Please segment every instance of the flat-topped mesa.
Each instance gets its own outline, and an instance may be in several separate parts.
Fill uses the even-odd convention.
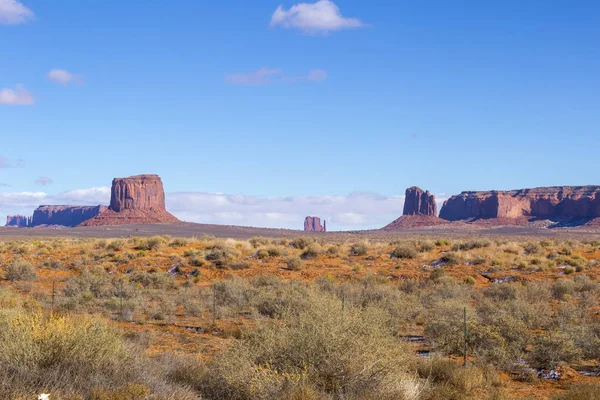
[[[323,222],[323,225],[321,225],[321,221],[319,217],[306,216],[304,223],[304,231],[309,232],[326,232],[326,221]]]
[[[115,178],[112,183],[110,210],[117,212],[128,209],[145,210],[166,210],[165,203],[165,196],[162,181],[158,175],[139,175],[126,178]]]
[[[70,227],[74,227],[96,216],[105,211],[107,207],[102,205],[94,206],[80,206],[58,205],[42,205],[35,210],[29,226],[33,227],[45,225],[56,225]]]
[[[86,221],[82,226],[93,226],[160,223],[171,223],[180,222],[176,217],[166,211],[165,202],[165,195],[163,185],[161,179],[158,175],[138,175],[126,178],[115,178],[112,183],[110,207],[106,211],[90,220]]]
[[[7,216],[7,221],[5,226],[8,227],[16,227],[20,228],[29,227],[31,224],[31,217],[29,217],[21,215],[15,215],[11,216]]]
[[[435,196],[428,191],[424,191],[418,187],[414,186],[407,189],[405,193],[405,200],[403,212],[403,215],[414,215],[437,216],[437,206]]]
[[[467,191],[452,197],[445,202],[440,213],[441,218],[453,221],[459,220],[496,218],[505,219],[515,219],[526,217],[545,219],[562,218],[572,218],[583,219],[600,217],[600,186],[564,186],[560,187],[547,187],[506,191]]]

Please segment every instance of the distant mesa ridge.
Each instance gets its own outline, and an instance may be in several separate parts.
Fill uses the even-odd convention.
[[[102,205],[94,206],[53,205],[40,205],[34,212],[32,217],[27,217],[19,215],[7,217],[7,222],[6,226],[20,227],[21,228],[53,225],[70,227],[74,227],[106,210],[108,208]]]
[[[176,217],[166,211],[165,202],[165,195],[162,180],[158,175],[139,175],[126,178],[115,178],[112,183],[111,194],[110,207],[106,210],[93,218],[82,223],[81,226],[94,226],[136,224],[163,223],[173,223],[180,222]]]
[[[321,221],[319,217],[308,216],[305,218],[304,225],[304,231],[307,232],[326,232],[326,222],[324,219],[323,224],[324,225],[321,225]]]
[[[6,227],[15,227],[20,228],[29,227],[31,224],[31,217],[29,217],[21,215],[14,215],[10,216],[7,216]]]
[[[452,197],[445,201],[440,213],[441,218],[451,221],[474,219],[517,219],[525,217],[543,219],[567,218],[591,219],[600,217],[600,186],[559,186],[557,187],[545,187],[505,191],[466,191]]]

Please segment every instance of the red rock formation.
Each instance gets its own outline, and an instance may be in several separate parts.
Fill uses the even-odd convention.
[[[551,187],[505,191],[466,192],[453,196],[445,202],[440,213],[441,218],[453,221],[459,220],[485,218],[512,219],[520,219],[527,217],[544,219],[567,218],[590,219],[600,217],[600,186],[584,186],[574,187],[566,186],[564,187]]]
[[[30,226],[34,227],[44,225],[57,225],[70,227],[74,227],[96,216],[106,210],[107,206],[76,206],[54,205],[44,205],[39,207],[34,211]]]
[[[435,200],[435,196],[426,191],[414,186],[407,189],[405,193],[405,199],[403,215],[414,215],[437,216],[437,205]]]
[[[451,224],[451,222],[442,219],[432,215],[404,215],[382,228],[382,230],[389,231],[404,229],[417,228],[428,227],[440,225]]]
[[[91,226],[156,223],[170,223],[181,222],[175,217],[166,211],[165,204],[165,196],[162,181],[158,175],[140,175],[127,178],[115,178],[112,183],[110,208],[94,218],[83,223],[82,226]]]
[[[8,227],[19,227],[17,228],[29,227],[31,224],[31,217],[27,217],[22,215],[16,215],[12,216],[7,216],[7,221],[5,226]]]
[[[319,217],[314,217],[308,216],[305,218],[304,225],[304,231],[309,232],[326,232],[326,227],[322,225],[321,226],[321,221]],[[324,221],[324,224],[326,224],[326,221]]]

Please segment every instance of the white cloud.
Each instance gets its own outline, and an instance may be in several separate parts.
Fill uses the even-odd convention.
[[[12,25],[24,23],[34,18],[34,13],[28,8],[18,1],[16,0],[0,0],[0,25]]]
[[[53,182],[51,178],[46,176],[42,176],[37,179],[36,179],[34,183],[40,185],[44,186],[50,184],[54,183]]]
[[[307,80],[316,82],[320,82],[324,81],[327,77],[327,73],[325,70],[319,69],[314,69],[310,71],[308,75]]]
[[[403,210],[404,196],[384,196],[371,193],[355,192],[345,196],[317,196],[265,197],[192,192],[181,192],[179,193],[168,193],[166,197],[168,210],[181,219],[192,222],[279,228],[302,229],[304,218],[309,215],[318,216],[326,220],[330,230],[349,230],[382,227],[400,216]]]
[[[16,85],[16,89],[5,88],[0,90],[0,105],[31,105],[35,103],[35,100],[33,94],[25,89],[23,85]]]
[[[359,19],[353,18],[344,18],[341,14],[339,7],[330,0],[320,0],[315,3],[299,3],[286,10],[280,5],[272,16],[270,24],[273,27],[294,28],[310,34],[321,33],[327,33],[331,31],[338,31],[343,29],[358,28],[366,26]]]
[[[403,211],[404,195],[387,196],[368,192],[355,192],[345,195],[267,197],[239,194],[208,193],[200,192],[176,192],[166,194],[167,209],[181,220],[202,223],[277,228],[302,229],[305,216],[318,216],[327,221],[328,230],[352,230],[381,228],[400,216]],[[110,201],[110,187],[96,187],[93,188],[73,190],[53,195],[42,192],[0,192],[0,210],[10,215],[16,214],[31,215],[34,209],[43,204],[68,205],[108,205]],[[443,202],[444,196],[438,199],[439,206]]]
[[[282,70],[271,70],[263,68],[255,72],[229,75],[226,75],[225,79],[228,83],[232,84],[243,85],[261,85],[265,84],[270,83],[273,77],[280,74]]]
[[[52,81],[63,85],[74,84],[83,84],[83,79],[81,75],[74,74],[67,71],[63,69],[52,69],[47,75],[48,79]]]
[[[285,82],[298,82],[302,81],[321,82],[327,78],[327,72],[322,69],[311,69],[307,75],[297,76],[288,76],[283,74],[281,69],[271,70],[263,68],[255,72],[238,74],[228,74],[224,76],[227,83],[239,85],[263,85],[268,84],[274,81]]]

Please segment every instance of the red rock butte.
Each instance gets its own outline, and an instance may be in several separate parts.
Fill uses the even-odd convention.
[[[405,200],[403,210],[403,215],[381,229],[388,231],[404,229],[426,227],[446,224],[450,222],[437,218],[437,206],[435,196],[428,191],[424,191],[418,187],[414,186],[407,189],[405,193]]]
[[[326,232],[326,221],[323,221],[323,225],[321,225],[321,221],[319,217],[306,216],[304,223],[304,231],[309,232]]]
[[[80,226],[92,226],[157,223],[173,223],[180,222],[176,217],[166,211],[164,190],[162,182],[158,175],[139,175],[126,178],[115,178],[112,183],[110,207],[105,211],[93,218],[85,222]]]
[[[506,191],[469,191],[453,196],[444,203],[440,213],[441,218],[452,221],[474,219],[510,219],[535,218],[543,219],[566,218],[592,219],[600,217],[600,186],[563,186],[561,187],[547,187]]]
[[[407,189],[405,193],[405,201],[403,211],[403,215],[414,215],[437,216],[437,207],[435,197],[428,191],[424,191],[418,187],[414,186]]]

